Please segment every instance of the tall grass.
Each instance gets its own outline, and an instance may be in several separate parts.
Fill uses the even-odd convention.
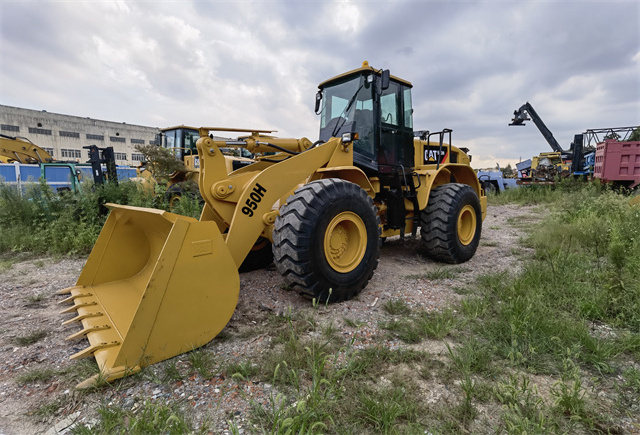
[[[608,188],[597,181],[587,183],[580,180],[575,180],[571,178],[567,178],[553,185],[536,185],[524,186],[514,189],[510,189],[496,195],[489,196],[489,204],[497,205],[508,204],[532,205],[545,204],[557,204],[562,202],[567,197],[571,196],[576,193],[582,197],[596,197]]]
[[[107,203],[123,204],[136,206],[168,209],[168,205],[164,200],[164,192],[161,188],[153,195],[146,192],[137,183],[125,181],[116,186],[111,184],[99,185],[83,183],[78,192],[54,192],[45,182],[30,184],[22,195],[15,187],[0,183],[0,228],[2,232],[0,239],[0,253],[9,252],[29,252],[39,254],[63,255],[68,254],[85,254],[90,251],[108,215]],[[187,199],[179,202],[176,213],[199,216],[200,207],[196,200]]]
[[[595,193],[588,185],[585,189],[563,194],[555,204],[556,213],[528,237],[526,243],[535,249],[535,257],[525,265],[523,273],[513,279],[501,274],[485,277],[482,281],[486,306],[493,307],[477,325],[477,332],[495,345],[501,357],[535,371],[558,372],[568,349],[576,353],[579,362],[588,364],[599,370],[608,370],[610,359],[626,351],[640,352],[640,232],[640,209],[629,205],[629,197],[610,191]],[[610,333],[611,328],[616,330],[615,335]]]

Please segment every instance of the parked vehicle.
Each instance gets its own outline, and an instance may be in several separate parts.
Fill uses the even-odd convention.
[[[87,164],[54,160],[48,152],[26,138],[9,136],[0,134],[0,156],[3,160],[0,164],[0,181],[17,186],[20,190],[25,183],[44,179],[55,191],[62,191],[66,190],[77,191],[82,180],[92,178],[95,184],[101,184],[106,180],[117,184],[118,178],[134,178],[136,173],[135,168],[116,167],[113,147],[99,148],[93,145],[83,147],[89,150],[89,159]]]
[[[632,189],[640,184],[640,141],[619,141],[615,139],[608,139],[603,142],[597,144],[594,159],[594,177],[604,182]]]
[[[500,170],[495,171],[487,170],[478,170],[477,175],[483,188],[487,194],[495,194],[503,192],[507,189],[511,189],[519,187],[515,178],[506,178]]]
[[[584,133],[575,135],[568,151],[564,150],[557,141],[549,129],[530,103],[527,102],[514,112],[514,116],[509,126],[524,126],[526,121],[533,121],[553,151],[542,153],[532,158],[529,168],[522,165],[519,169],[522,173],[521,182],[525,183],[536,182],[552,182],[559,178],[565,178],[574,174],[583,172],[585,167],[585,155],[595,150],[588,146],[584,148]]]

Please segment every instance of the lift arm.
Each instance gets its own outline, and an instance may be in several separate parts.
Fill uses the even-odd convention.
[[[509,125],[514,126],[525,125],[524,121],[533,121],[548,143],[555,152],[566,153],[558,143],[551,132],[542,120],[529,102],[525,102],[518,110],[514,111],[514,117]]]

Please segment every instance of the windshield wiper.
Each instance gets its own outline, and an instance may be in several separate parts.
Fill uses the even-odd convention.
[[[345,108],[339,116],[342,120],[342,123],[340,123],[340,119],[336,124],[336,126],[333,131],[331,135],[331,137],[335,137],[336,133],[343,127],[345,122],[346,122],[346,118],[342,117],[350,110],[350,108],[355,101],[358,94],[364,85],[362,84],[361,84],[349,101]]]

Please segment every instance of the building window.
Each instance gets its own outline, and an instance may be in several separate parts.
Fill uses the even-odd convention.
[[[146,142],[142,139],[132,139],[134,138],[130,139],[131,144],[139,144],[144,145],[145,143]]]
[[[50,129],[46,129],[30,127],[28,128],[29,132],[30,133],[35,134],[48,135],[52,135],[52,131]]]
[[[86,134],[86,138],[89,140],[95,140],[104,141],[104,135],[88,134]]]
[[[54,151],[54,149],[52,148],[42,148],[53,157]]]
[[[19,132],[20,130],[19,126],[10,125],[2,124],[0,128],[1,128],[2,131],[6,131]]]
[[[123,137],[110,136],[110,141],[113,142],[122,142],[122,143],[126,142],[126,139]]]
[[[115,160],[127,160],[127,156],[126,153],[116,152],[114,152],[114,156]]]
[[[63,137],[80,138],[80,133],[75,132],[61,131],[60,130],[59,134],[62,138]]]
[[[71,149],[61,149],[61,157],[64,158],[80,159],[82,157],[81,154],[81,150]]]
[[[143,154],[133,153],[132,154],[132,161],[144,161],[144,156]]]

